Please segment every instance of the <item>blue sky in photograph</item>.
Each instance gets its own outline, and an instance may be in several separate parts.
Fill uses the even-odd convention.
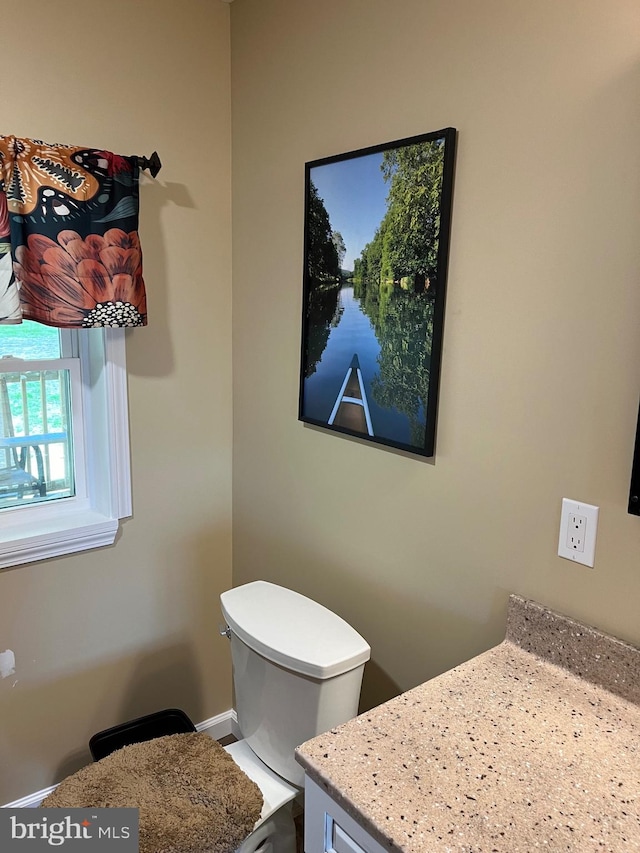
[[[386,212],[386,198],[389,190],[380,169],[383,156],[381,152],[364,156],[313,167],[310,176],[324,202],[333,230],[341,233],[347,250],[342,268],[353,270],[353,263],[367,243],[371,241]]]

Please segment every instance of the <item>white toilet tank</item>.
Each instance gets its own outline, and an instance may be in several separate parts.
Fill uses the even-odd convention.
[[[354,629],[336,614],[314,601],[293,591],[265,581],[254,581],[221,594],[222,611],[230,631],[236,705],[240,730],[250,747],[266,765],[293,784],[302,787],[304,774],[294,757],[294,749],[303,742],[357,715],[359,697],[364,666],[370,655],[370,647]]]

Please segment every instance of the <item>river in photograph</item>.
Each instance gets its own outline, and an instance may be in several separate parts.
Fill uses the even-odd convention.
[[[415,306],[421,302],[414,295],[398,292],[391,295],[385,317],[390,322],[378,323],[377,333],[360,300],[355,296],[353,286],[343,286],[339,291],[338,302],[326,343],[312,375],[305,380],[303,417],[326,424],[354,354],[358,356],[368,402],[375,437],[401,444],[421,446],[424,440],[425,414],[420,395],[413,388],[409,389],[411,411],[407,414],[400,409],[407,391],[405,381],[399,373],[394,374],[393,379],[403,386],[394,388],[388,380],[390,371],[399,366],[400,373],[412,371],[411,353],[407,348],[407,338],[413,338],[413,346],[417,343],[423,359],[426,351],[426,325],[422,336],[416,333],[415,321],[404,333],[398,331],[399,322],[406,318],[407,312],[415,314]],[[395,400],[396,393],[400,407],[388,403]],[[409,383],[418,381],[418,370]],[[425,308],[420,316],[425,316]]]

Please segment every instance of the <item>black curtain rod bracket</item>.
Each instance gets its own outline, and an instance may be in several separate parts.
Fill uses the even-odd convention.
[[[138,156],[137,159],[139,168],[144,170],[148,169],[152,177],[155,178],[159,172],[162,165],[157,151],[154,151],[150,157]]]

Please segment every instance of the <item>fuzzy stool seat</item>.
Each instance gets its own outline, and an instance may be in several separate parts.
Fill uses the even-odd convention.
[[[63,781],[42,803],[42,807],[83,808],[126,807],[139,809],[139,853],[233,853],[251,832],[260,816],[263,800],[261,791],[217,742],[204,733],[186,733],[159,737],[149,741],[131,744],[80,770]]]

